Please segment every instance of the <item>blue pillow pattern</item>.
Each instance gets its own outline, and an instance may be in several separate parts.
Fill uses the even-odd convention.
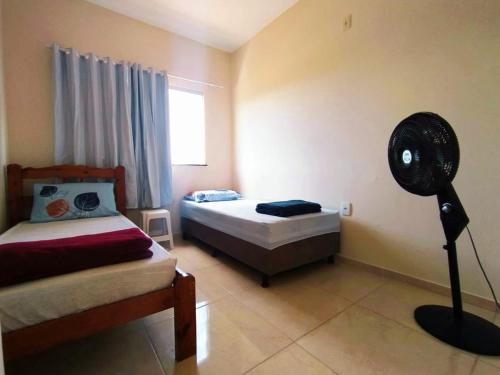
[[[110,216],[118,215],[114,195],[112,183],[66,183],[64,184],[34,184],[34,200],[31,215],[31,222],[47,222],[74,219]]]

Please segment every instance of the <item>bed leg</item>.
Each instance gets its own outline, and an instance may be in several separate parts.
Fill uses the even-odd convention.
[[[270,285],[270,277],[268,275],[264,274],[262,275],[262,279],[261,286],[264,288],[268,288]]]
[[[174,312],[175,338],[175,356],[177,361],[180,361],[191,356],[196,354],[196,324],[195,277],[189,274],[178,278],[175,283],[174,288],[175,301]]]
[[[335,259],[334,260],[334,255],[331,255],[327,257],[327,263],[332,264],[334,263]]]

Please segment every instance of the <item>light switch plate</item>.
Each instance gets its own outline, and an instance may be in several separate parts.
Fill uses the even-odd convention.
[[[351,216],[352,212],[352,204],[349,202],[345,202],[345,201],[341,203],[341,212],[343,216]]]

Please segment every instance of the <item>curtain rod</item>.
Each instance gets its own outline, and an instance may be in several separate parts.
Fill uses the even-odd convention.
[[[207,86],[222,89],[224,88],[224,86],[209,82],[191,79],[180,76],[167,73],[168,78],[176,79]],[[72,49],[70,48],[58,47],[62,50],[66,51],[70,51]],[[52,49],[53,47],[52,45],[48,45],[46,46],[48,49]],[[104,61],[105,59],[97,56],[98,60]],[[86,53],[82,55],[88,55],[91,53]]]

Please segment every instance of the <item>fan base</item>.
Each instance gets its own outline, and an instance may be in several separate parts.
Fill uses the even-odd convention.
[[[478,354],[496,356],[500,355],[500,328],[486,320],[470,313],[464,312],[462,318],[454,318],[453,309],[449,307],[436,305],[425,305],[417,308],[414,314],[415,319],[420,326],[426,331],[438,339],[458,348]]]

